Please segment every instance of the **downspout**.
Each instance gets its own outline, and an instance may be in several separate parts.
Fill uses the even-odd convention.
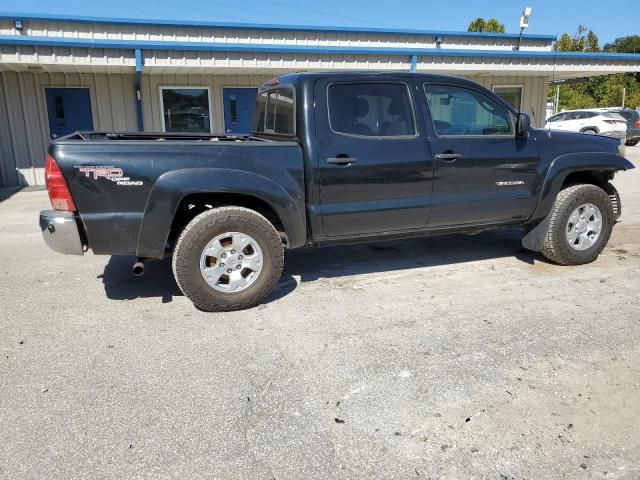
[[[137,116],[138,131],[144,131],[143,113],[142,104],[141,86],[143,65],[144,63],[143,57],[141,49],[135,49],[135,61],[136,63],[135,76],[136,110]]]
[[[411,58],[411,72],[414,73],[417,71],[417,55],[412,55]]]

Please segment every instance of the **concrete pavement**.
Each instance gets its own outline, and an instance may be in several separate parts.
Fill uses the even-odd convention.
[[[250,311],[219,314],[200,313],[178,292],[167,262],[149,263],[144,278],[130,275],[131,259],[92,256],[66,257],[47,250],[37,228],[37,212],[48,205],[47,192],[19,192],[0,203],[0,478],[218,478],[223,479],[640,478],[640,243],[640,169],[616,177],[623,201],[623,218],[599,261],[582,267],[559,267],[521,249],[516,230],[294,252],[287,253],[285,275],[269,302]],[[640,147],[629,148],[629,159],[640,165]]]

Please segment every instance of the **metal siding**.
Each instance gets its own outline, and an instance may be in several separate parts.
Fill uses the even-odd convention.
[[[30,73],[0,72],[0,107],[5,107],[0,110],[0,172],[4,185],[18,184],[18,179],[14,172],[16,166],[20,168],[26,182],[30,184],[40,184],[44,182],[42,164],[48,143],[48,121],[43,91],[46,86],[81,86],[90,88],[95,127],[104,130],[135,130],[137,126],[135,107],[134,74],[96,74]],[[186,73],[146,74],[142,76],[142,90],[144,123],[146,131],[161,130],[161,120],[159,86],[201,86],[209,88],[211,93],[211,110],[214,132],[224,131],[222,108],[222,88],[226,86],[260,87],[265,81],[280,73],[277,68],[284,64],[272,63],[271,73],[247,74],[213,75],[206,73]],[[490,89],[495,85],[520,84],[524,86],[523,97],[523,110],[531,115],[535,125],[543,124],[548,79],[543,77],[467,75]],[[332,59],[333,68],[351,68],[355,65],[363,66],[357,59],[346,55]],[[389,64],[387,57],[377,59],[376,68],[383,68]]]
[[[12,94],[5,89],[5,81],[6,73],[0,71],[0,186],[13,186],[20,185],[15,168],[16,164],[15,156],[11,134],[11,123],[12,119],[6,101],[6,96]]]
[[[108,24],[55,21],[32,21],[26,20],[23,35],[35,36],[73,38],[93,40],[213,42],[230,43],[268,43],[282,45],[315,45],[348,47],[371,46],[405,48],[434,48],[436,35],[444,38],[443,48],[475,48],[511,50],[517,40],[515,35],[494,36],[490,35],[475,35],[464,32],[413,32],[399,33],[380,31],[351,31],[347,30],[326,31],[321,27],[309,27],[304,31],[282,28],[277,30],[261,29],[259,25],[249,29],[225,28],[224,26],[198,27],[186,25],[180,26]],[[532,38],[525,36],[522,41],[521,49],[542,50],[551,51],[552,38]],[[0,21],[0,35],[17,35],[12,21]]]
[[[22,174],[27,178],[27,183],[32,184],[44,184],[44,155],[47,145],[40,134],[41,130],[37,100],[37,83],[35,79],[35,74],[25,73],[19,73],[19,82],[21,106],[23,110],[28,157],[24,159]]]
[[[20,82],[19,74],[15,72],[4,73],[5,103],[9,119],[9,134],[14,156],[14,163],[13,168],[18,169],[18,185],[26,184],[32,175],[30,175],[31,163],[27,141],[25,116],[22,105]]]
[[[36,185],[44,185],[44,158],[49,142],[49,131],[46,102],[44,96],[44,87],[89,87],[91,95],[91,104],[95,129],[129,131],[138,129],[135,106],[134,75],[35,73],[0,72],[0,185],[9,186],[25,184]]]

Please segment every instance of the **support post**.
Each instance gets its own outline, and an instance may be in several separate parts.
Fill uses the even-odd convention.
[[[411,58],[411,72],[414,73],[417,71],[417,55],[413,55]]]
[[[142,106],[142,100],[141,87],[142,73],[144,61],[141,49],[135,49],[135,59],[136,63],[135,74],[135,84],[136,104],[137,122],[139,131],[144,131],[143,113]]]

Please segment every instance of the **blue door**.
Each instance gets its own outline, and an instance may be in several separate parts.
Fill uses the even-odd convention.
[[[49,123],[51,138],[56,138],[62,136],[67,135],[76,131],[89,130],[93,130],[93,122],[90,98],[90,92],[88,88],[46,88],[45,92]]]
[[[223,88],[223,94],[224,114],[225,130],[227,134],[247,134],[251,132],[251,126],[253,110],[257,92],[257,88]]]

